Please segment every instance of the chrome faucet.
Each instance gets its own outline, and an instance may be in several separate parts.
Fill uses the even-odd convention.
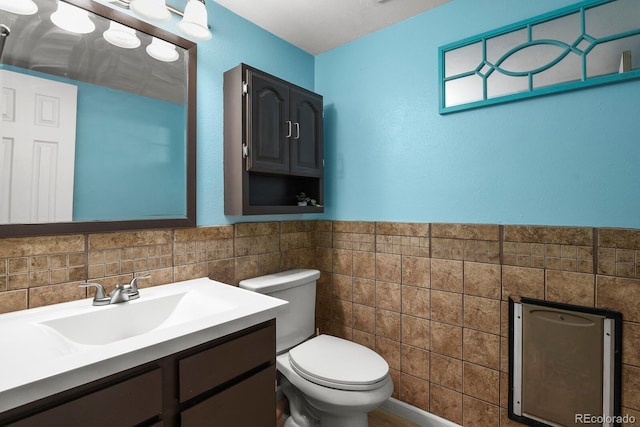
[[[120,284],[116,286],[114,290],[107,295],[103,286],[98,283],[84,283],[79,285],[79,287],[96,287],[96,293],[93,302],[93,306],[98,306],[121,303],[139,298],[139,293],[137,284],[137,280],[151,277],[149,274],[144,276],[134,277],[129,284]]]

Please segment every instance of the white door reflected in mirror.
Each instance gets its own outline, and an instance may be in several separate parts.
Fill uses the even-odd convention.
[[[2,128],[0,148],[0,224],[63,222],[72,221],[76,128],[77,86],[0,69]]]

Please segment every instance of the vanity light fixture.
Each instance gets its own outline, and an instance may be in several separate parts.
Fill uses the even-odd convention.
[[[33,15],[38,11],[38,7],[33,0],[24,0],[20,1],[12,0],[0,0],[0,9],[12,13],[22,15]]]
[[[163,62],[172,62],[177,60],[179,56],[178,52],[176,50],[174,45],[161,39],[153,37],[152,42],[146,48],[146,52],[153,58]]]
[[[95,29],[95,25],[89,17],[89,13],[85,10],[68,3],[62,1],[58,1],[58,9],[52,14],[50,18],[53,23],[60,28],[67,31],[78,34],[85,34],[93,32]]]
[[[133,49],[139,47],[141,43],[140,39],[137,37],[135,29],[123,25],[112,20],[109,25],[109,29],[103,33],[103,38],[113,45],[127,49]]]
[[[178,29],[186,35],[200,41],[209,40],[212,36],[212,35],[208,28],[207,19],[207,12],[204,0],[188,0],[182,20],[177,25]]]
[[[165,0],[131,0],[129,4],[130,9],[137,15],[144,18],[155,21],[167,21],[171,19],[171,14],[166,4]]]
[[[165,0],[107,0],[112,3],[121,7],[130,9],[137,15],[142,18],[152,21],[168,21],[171,17],[171,13],[182,17],[181,21],[177,24],[178,30],[188,37],[198,41],[202,41],[209,40],[212,36],[207,22],[208,18],[207,12],[205,4],[205,0],[186,0],[188,1],[184,12],[171,6],[167,5]]]

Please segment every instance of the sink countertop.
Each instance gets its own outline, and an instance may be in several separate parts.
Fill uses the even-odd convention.
[[[140,289],[140,298],[129,302],[98,307],[92,305],[92,298],[4,314],[0,315],[0,341],[3,349],[0,353],[0,413],[51,395],[122,371],[227,335],[274,318],[276,314],[288,302],[205,278],[201,278],[165,285]],[[80,344],[43,325],[57,319],[78,317],[106,310],[113,310],[109,315],[127,315],[126,322],[136,323],[134,306],[180,293],[196,295],[202,303],[200,313],[192,319],[185,319],[185,313],[178,319],[173,318],[156,327],[133,336],[98,345]],[[216,302],[210,312],[205,309],[207,297]],[[91,333],[98,334],[110,327],[106,324]]]

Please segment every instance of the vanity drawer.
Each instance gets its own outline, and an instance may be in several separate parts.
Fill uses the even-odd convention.
[[[265,364],[274,364],[275,344],[275,321],[271,321],[255,331],[245,335],[223,343],[214,347],[184,358],[179,361],[179,397],[181,403],[186,401]]]
[[[247,427],[275,427],[276,420],[275,411],[275,394],[274,390],[275,372],[275,366],[269,366],[243,381],[218,394],[213,396],[182,412],[181,417],[181,427],[222,426]]]
[[[122,381],[86,395],[69,401],[52,408],[7,425],[7,427],[76,426],[107,427],[131,425],[136,425],[161,414],[163,410],[162,401],[162,369],[155,369],[126,380]]]

